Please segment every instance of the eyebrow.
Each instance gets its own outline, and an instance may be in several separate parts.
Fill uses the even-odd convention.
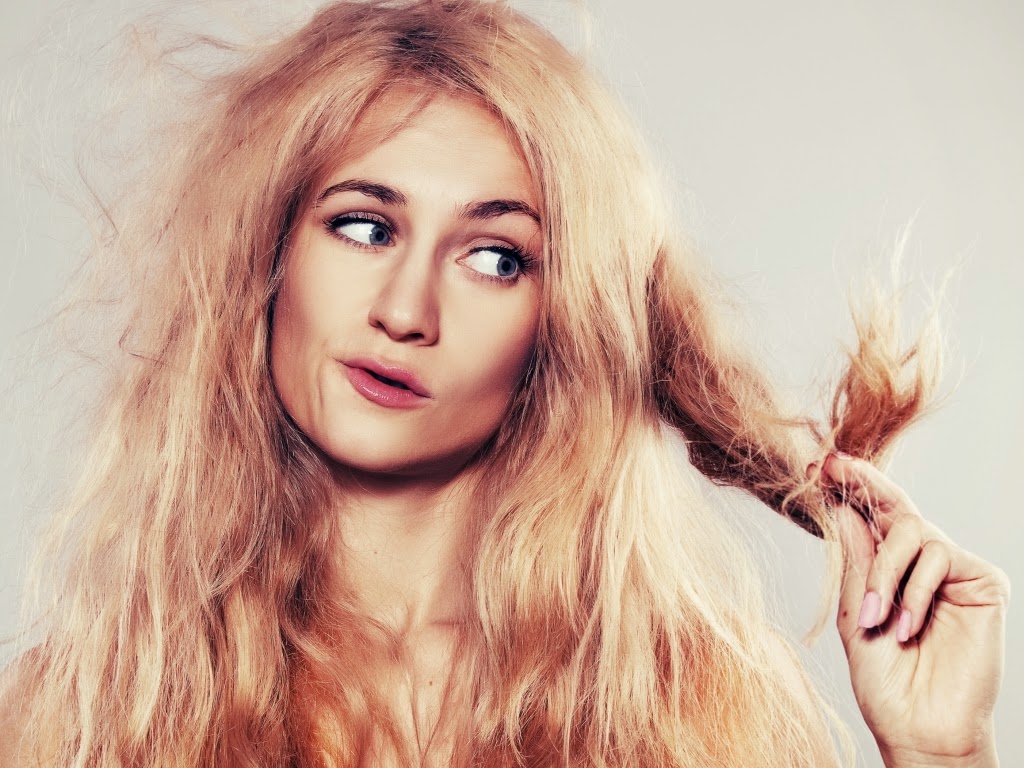
[[[375,199],[383,204],[403,207],[408,204],[408,197],[396,189],[378,183],[361,179],[351,179],[334,184],[323,191],[317,198],[318,205],[329,197],[342,192],[353,191]],[[460,210],[459,217],[474,220],[488,220],[508,214],[523,214],[533,219],[537,224],[541,223],[540,216],[534,208],[522,200],[510,199],[497,199],[468,204]]]

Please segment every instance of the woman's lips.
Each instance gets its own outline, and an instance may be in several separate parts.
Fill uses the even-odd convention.
[[[367,371],[380,380],[387,384],[398,384],[421,396],[428,398],[432,395],[418,379],[414,372],[403,367],[398,363],[381,359],[369,357],[357,357],[341,360],[341,362],[348,367],[362,369]]]
[[[385,407],[396,408],[413,408],[426,404],[430,398],[418,394],[413,390],[390,384],[380,380],[371,372],[363,368],[343,364],[348,378],[355,390],[372,402]]]

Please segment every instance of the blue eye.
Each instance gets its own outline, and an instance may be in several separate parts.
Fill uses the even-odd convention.
[[[513,282],[517,280],[523,270],[523,259],[516,249],[499,247],[485,247],[472,252],[466,259],[473,269],[489,277],[508,282]]]
[[[345,215],[328,221],[328,227],[334,234],[343,236],[348,239],[360,244],[370,246],[386,246],[391,244],[391,234],[387,226],[382,222],[360,216]]]

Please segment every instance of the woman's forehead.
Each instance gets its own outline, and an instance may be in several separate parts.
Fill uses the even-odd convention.
[[[327,170],[325,186],[336,184],[348,176],[392,183],[400,187],[421,188],[425,191],[459,187],[472,197],[512,197],[523,200],[536,211],[540,206],[536,186],[525,158],[501,119],[480,100],[457,94],[398,89],[381,96],[362,114]]]

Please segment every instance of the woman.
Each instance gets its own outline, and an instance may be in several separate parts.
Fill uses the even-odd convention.
[[[78,493],[58,526],[49,562],[63,564],[36,643],[6,674],[7,761],[19,765],[837,765],[826,722],[830,714],[766,619],[755,571],[684,470],[683,457],[717,484],[741,487],[835,547],[834,577],[841,577],[837,618],[858,700],[887,765],[996,765],[990,716],[1000,677],[1007,577],[947,540],[874,465],[926,404],[936,372],[924,361],[907,387],[882,308],[868,319],[826,431],[780,410],[766,377],[726,338],[713,314],[713,284],[671,222],[635,132],[589,74],[545,31],[498,3],[342,2],[323,9],[304,28],[208,84],[201,115],[182,124],[164,175],[149,181],[149,205],[111,214],[110,265],[148,270]]]

